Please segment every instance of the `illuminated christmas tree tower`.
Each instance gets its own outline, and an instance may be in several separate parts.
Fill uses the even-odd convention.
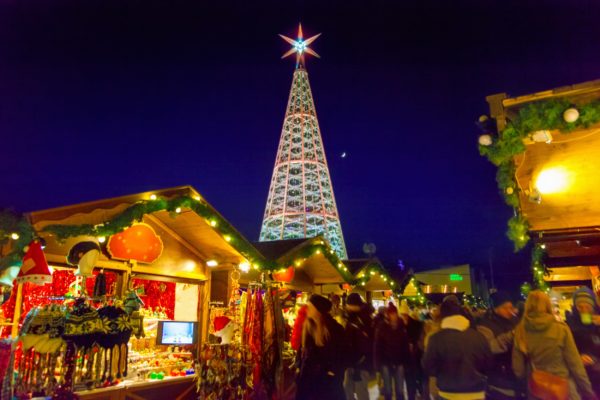
[[[296,40],[280,35],[287,42],[293,46],[282,58],[296,53],[296,66],[286,111],[274,169],[260,235],[260,241],[268,241],[299,238],[308,238],[322,235],[328,240],[339,257],[346,259],[347,255],[339,217],[312,94],[304,61],[305,53],[320,57],[309,46],[320,34],[304,40],[301,27]]]

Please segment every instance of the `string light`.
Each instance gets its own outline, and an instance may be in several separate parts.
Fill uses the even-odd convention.
[[[217,225],[217,224],[216,220],[210,220],[210,224],[212,227],[216,227]]]
[[[153,194],[151,195],[150,196],[150,200],[156,200],[157,198],[158,197],[154,194]]]
[[[175,210],[176,213],[181,213],[182,210],[181,207],[177,207]]]
[[[250,263],[246,262],[243,262],[239,264],[239,269],[243,272],[245,273],[249,272],[250,268]]]
[[[12,238],[10,239],[17,240],[18,240],[20,236],[19,237],[18,233],[11,233],[10,237]]]
[[[102,236],[98,237],[98,242],[100,243],[104,243],[106,241],[106,237],[105,236]]]
[[[226,242],[230,242],[232,240],[231,236],[227,235],[225,235],[224,238]]]

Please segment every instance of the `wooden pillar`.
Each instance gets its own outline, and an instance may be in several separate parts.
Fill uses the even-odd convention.
[[[11,338],[17,338],[19,331],[19,323],[21,315],[22,304],[23,300],[23,284],[19,283],[17,287],[16,301],[12,325],[11,334]]]

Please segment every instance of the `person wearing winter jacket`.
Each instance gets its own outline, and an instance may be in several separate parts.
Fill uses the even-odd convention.
[[[352,293],[347,297],[346,306],[345,335],[349,350],[348,362],[349,366],[345,371],[344,380],[344,389],[347,400],[355,400],[355,395],[358,400],[369,400],[368,385],[369,379],[373,364],[373,340],[372,319],[370,313],[366,308],[364,302],[358,293]]]
[[[333,304],[327,299],[318,295],[312,295],[309,300],[307,311],[307,317],[303,327],[302,356],[300,371],[297,381],[297,400],[341,400],[345,398],[343,388],[344,358],[348,350],[345,341],[344,328],[329,315]]]
[[[516,317],[516,310],[509,295],[501,291],[497,291],[490,296],[490,307],[485,315],[478,320],[477,330],[484,335],[490,345],[491,350],[494,355],[494,365],[488,376],[488,386],[486,398],[493,400],[507,400],[521,398],[522,389],[519,381],[515,376],[512,369],[512,349],[514,338],[514,331],[518,321]]]
[[[596,399],[582,361],[569,328],[566,324],[556,320],[549,296],[542,291],[536,290],[530,293],[527,299],[523,317],[515,331],[515,341],[512,354],[512,365],[515,375],[520,378],[529,379],[532,368],[546,372],[559,377],[568,379],[569,385],[569,399],[574,400],[581,399],[580,395],[587,399]],[[534,395],[529,392],[529,398],[535,399]]]
[[[417,391],[423,395],[425,383],[424,375],[422,368],[422,358],[424,346],[424,326],[423,322],[411,315],[407,300],[403,299],[400,305],[399,313],[406,330],[409,346],[409,359],[404,369],[405,373],[405,378],[407,389],[408,400],[415,400]]]
[[[404,399],[404,368],[409,360],[409,348],[408,339],[405,328],[399,316],[397,309],[391,302],[386,310],[386,317],[384,322],[380,323],[375,334],[374,349],[374,364],[376,371],[380,372],[383,379],[383,395],[386,400],[391,400],[394,392],[396,400],[400,400]]]
[[[427,374],[437,379],[438,398],[445,400],[477,400],[485,398],[486,384],[486,375],[493,362],[492,354],[488,343],[484,336],[470,326],[470,322],[463,314],[460,305],[453,301],[446,300],[442,303],[440,313],[442,318],[441,329],[430,337],[423,359],[423,365]]]
[[[596,396],[600,396],[600,311],[594,294],[588,287],[582,287],[575,292],[573,296],[573,305],[572,312],[567,319],[567,323],[571,329],[578,350]]]

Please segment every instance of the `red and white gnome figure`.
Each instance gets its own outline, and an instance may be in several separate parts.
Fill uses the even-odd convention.
[[[52,278],[46,258],[42,248],[41,242],[37,240],[33,240],[29,245],[25,247],[25,253],[20,271],[16,279],[18,284],[28,282],[40,285],[52,282]]]
[[[235,329],[235,325],[233,321],[229,318],[225,316],[216,316],[213,321],[214,327],[214,335],[221,338],[220,344],[228,344],[231,342]]]

